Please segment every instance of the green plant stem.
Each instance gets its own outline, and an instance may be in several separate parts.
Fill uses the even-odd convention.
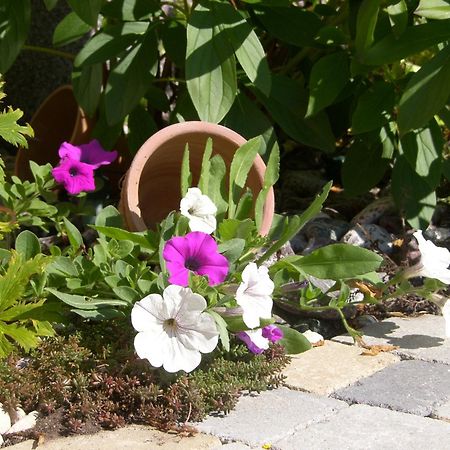
[[[23,47],[23,50],[27,50],[37,52],[44,53],[49,55],[61,57],[66,59],[73,60],[75,59],[75,55],[74,55],[70,53],[50,48],[44,47],[25,44]]]

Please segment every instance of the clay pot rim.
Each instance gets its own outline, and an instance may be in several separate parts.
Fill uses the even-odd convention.
[[[162,144],[178,135],[197,133],[200,127],[202,134],[206,134],[212,137],[219,135],[235,143],[239,147],[248,141],[236,132],[224,126],[212,123],[200,121],[187,121],[170,125],[160,130],[147,139],[140,149],[147,147],[150,149],[146,152],[142,152],[138,151],[127,173],[125,181],[121,192],[125,194],[125,199],[128,209],[132,215],[131,219],[133,223],[128,225],[137,230],[145,230],[148,228],[141,216],[141,212],[139,206],[139,181],[143,170],[147,161],[150,157]],[[262,226],[260,231],[261,235],[265,235],[269,232],[274,213],[274,192],[272,187],[267,194],[264,208]],[[253,163],[262,187],[264,184],[264,176],[266,167],[263,160],[259,154],[257,154]],[[133,181],[130,180],[130,173],[133,173]]]

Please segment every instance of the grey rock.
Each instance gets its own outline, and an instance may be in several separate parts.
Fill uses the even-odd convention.
[[[340,410],[336,415],[330,417],[324,421],[297,431],[288,437],[274,443],[273,447],[284,450],[374,450],[420,450],[425,448],[429,449],[446,450],[450,449],[450,424],[436,420],[364,405],[354,405],[349,408]]]
[[[284,388],[265,392],[259,395],[242,397],[233,411],[229,415],[220,417],[209,417],[203,422],[196,425],[200,431],[214,435],[225,441],[240,441],[249,445],[261,445],[279,440],[297,429],[325,419],[348,405],[343,402],[334,399],[324,398],[311,394],[293,391]]]
[[[438,227],[430,227],[423,232],[424,237],[432,241],[435,245],[450,248],[450,229],[446,228]]]
[[[362,210],[352,219],[351,223],[355,225],[358,224],[371,224],[376,222],[383,216],[391,213],[396,211],[397,209],[391,197],[387,196],[378,199],[371,203]]]
[[[393,249],[393,242],[395,237],[379,226],[374,224],[366,224],[362,225],[357,225],[349,230],[342,238],[341,242],[365,248],[374,249],[378,249],[382,252],[388,254],[392,253]]]
[[[335,392],[332,396],[350,403],[356,403],[382,407],[412,414],[423,416],[429,416],[435,408],[450,398],[450,366],[443,364],[409,360],[397,363],[359,381],[353,385]]]

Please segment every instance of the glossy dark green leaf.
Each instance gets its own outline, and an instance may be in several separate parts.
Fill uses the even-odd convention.
[[[165,51],[170,60],[174,62],[177,67],[184,67],[185,63],[187,41],[186,32],[186,26],[176,21],[169,21],[162,23],[159,31]]]
[[[393,4],[386,7],[386,11],[388,14],[393,33],[398,37],[404,32],[408,24],[408,10],[407,5],[405,0],[401,0],[397,3]]]
[[[296,81],[281,75],[275,75],[272,79],[272,88],[270,97],[268,98],[257,92],[255,93],[259,99],[270,113],[274,119],[287,134],[297,141],[314,148],[320,149],[326,152],[333,152],[335,148],[335,139],[331,129],[327,115],[321,111],[312,118],[306,119],[304,118],[307,108],[308,96],[306,90]]]
[[[321,58],[315,63],[311,71],[309,86],[310,93],[306,117],[313,116],[323,109],[332,104],[349,81],[350,76],[349,65],[349,58],[346,52],[340,52],[332,53]]]
[[[150,71],[157,59],[157,46],[156,37],[153,31],[149,30],[142,41],[131,50],[128,53],[110,73],[105,91],[105,100],[106,118],[109,125],[113,125],[122,121],[126,115],[130,113],[138,104],[147,91],[151,82],[152,78]]]
[[[427,122],[445,106],[450,96],[450,47],[448,46],[442,50],[432,59],[424,64],[419,71],[414,74],[410,79],[404,91],[399,103],[398,120],[398,125],[401,133],[424,126]]]
[[[358,10],[356,27],[355,48],[358,54],[363,52],[372,45],[374,38],[374,33],[378,18],[378,14],[380,6],[380,0],[363,0]]]
[[[233,104],[237,91],[236,64],[233,49],[224,30],[223,24],[217,23],[217,19],[210,9],[199,3],[192,12],[189,18],[187,29],[186,78],[188,91],[201,120],[217,123],[221,121]]]
[[[67,0],[67,1],[73,10],[81,19],[92,27],[96,27],[99,14],[104,0],[88,0],[90,1],[82,0]]]
[[[363,133],[377,129],[386,123],[389,119],[394,107],[395,95],[394,86],[387,82],[383,81],[377,81],[371,86],[358,98],[356,107],[352,117],[352,134],[358,134]]]
[[[342,168],[342,179],[345,191],[348,195],[358,195],[366,192],[380,181],[389,166],[390,159],[384,157],[382,144],[380,140],[370,141],[367,136],[362,136],[355,140],[346,152],[344,164]]]
[[[130,114],[128,118],[128,126],[129,132],[127,136],[127,140],[129,148],[132,154],[136,153],[146,140],[159,130],[151,114],[142,106],[138,105]]]
[[[237,95],[232,107],[222,123],[228,127],[237,132],[247,139],[257,136],[261,136],[265,143],[261,150],[261,156],[266,159],[276,143],[276,135],[273,127],[270,121],[254,101],[250,100],[248,96],[241,92]],[[247,120],[250,116],[253,120]]]
[[[53,45],[57,46],[61,46],[66,45],[77,40],[91,30],[91,26],[82,21],[76,13],[71,12],[60,21],[56,27],[53,34]]]
[[[43,0],[46,7],[48,11],[50,11],[57,5],[58,1],[59,0]]]
[[[101,10],[102,15],[109,18],[112,18],[123,21],[133,21],[146,20],[150,18],[152,13],[157,12],[160,6],[158,0],[111,0],[104,4]]]
[[[417,8],[414,13],[417,15],[430,19],[435,19],[439,20],[450,19],[450,0],[421,0]]]
[[[367,65],[379,65],[392,63],[406,57],[420,52],[435,45],[450,39],[450,19],[435,21],[422,24],[410,26],[397,38],[393,33],[386,36],[364,52],[361,56],[361,62]]]
[[[84,46],[78,54],[74,62],[76,67],[104,62],[112,58],[116,57],[144,35],[148,28],[148,22],[129,22],[110,26],[106,26],[103,30],[91,38]]]
[[[321,26],[320,18],[316,14],[296,6],[292,5],[291,7],[277,7],[263,8],[256,10],[257,17],[270,34],[285,42],[301,47],[308,46],[314,44],[314,40]]]
[[[4,74],[11,67],[22,48],[26,40],[30,24],[31,14],[31,7],[30,0],[3,0],[0,4],[0,73]]]
[[[221,22],[225,33],[233,48],[237,58],[247,76],[260,91],[269,96],[271,85],[271,76],[264,49],[256,34],[241,14],[229,3],[211,2],[212,10],[216,17],[217,22]]]
[[[93,117],[97,110],[99,104],[101,92],[103,73],[103,68],[101,64],[93,64],[95,65],[84,66],[79,70],[75,68],[72,73],[72,83],[74,95],[78,103],[89,117]]]

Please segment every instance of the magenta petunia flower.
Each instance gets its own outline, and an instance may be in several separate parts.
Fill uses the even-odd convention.
[[[235,335],[245,343],[250,351],[254,354],[261,354],[265,350],[269,348],[269,339],[263,336],[261,327],[257,329],[239,332]]]
[[[76,195],[84,191],[91,191],[95,190],[94,169],[91,165],[71,159],[66,158],[61,161],[59,166],[55,167],[52,171],[52,174],[56,182],[62,184],[68,193],[72,195]]]
[[[270,342],[274,343],[282,339],[283,337],[283,333],[281,329],[276,326],[272,324],[271,324],[262,328],[262,335],[263,337],[268,339]]]
[[[227,259],[219,253],[217,244],[213,238],[208,234],[201,232],[192,232],[180,237],[175,237],[166,242],[163,252],[163,257],[170,275],[169,282],[173,284],[185,287],[188,286],[189,270],[198,275],[206,275],[209,279],[209,285],[212,286],[220,283],[224,281],[228,273],[229,264]]]
[[[58,152],[61,159],[70,159],[82,162],[83,163],[91,165],[95,169],[96,169],[103,165],[107,165],[112,163],[116,159],[118,155],[117,151],[105,151],[102,147],[98,140],[93,140],[88,143],[76,146],[67,142],[63,142],[60,147]]]

